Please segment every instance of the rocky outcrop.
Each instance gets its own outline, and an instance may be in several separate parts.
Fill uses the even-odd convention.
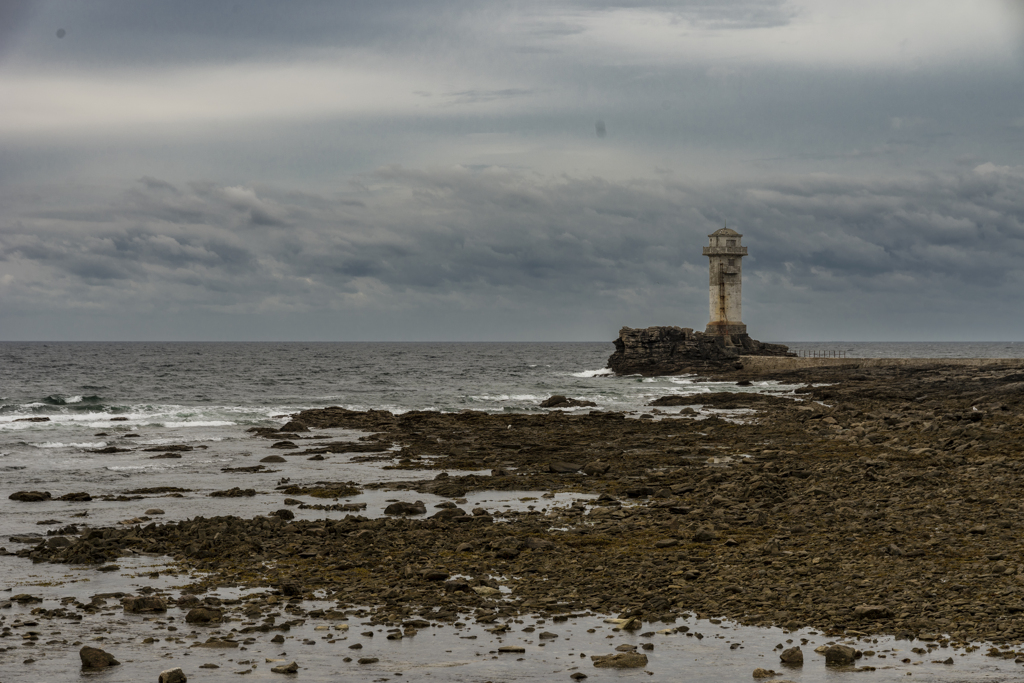
[[[794,356],[785,345],[763,343],[745,335],[711,335],[694,331],[690,328],[670,327],[654,327],[639,329],[625,327],[620,330],[620,337],[614,341],[616,350],[609,359],[608,365],[618,375],[638,374],[646,376],[654,376],[706,371],[719,371],[738,366],[740,356]]]

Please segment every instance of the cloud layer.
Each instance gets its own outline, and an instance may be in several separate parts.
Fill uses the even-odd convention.
[[[620,324],[706,323],[706,265],[699,253],[708,233],[727,220],[745,235],[752,254],[745,263],[745,322],[776,337],[822,336],[826,329],[855,339],[861,320],[896,335],[901,322],[949,310],[989,316],[988,334],[1005,334],[1017,324],[999,314],[1017,310],[1024,269],[1024,169],[983,164],[971,170],[888,182],[828,176],[782,179],[755,185],[692,185],[663,181],[612,182],[594,178],[553,177],[494,168],[422,170],[387,167],[361,177],[349,190],[329,196],[206,182],[175,184],[146,176],[104,203],[74,208],[40,208],[7,221],[0,232],[0,261],[8,274],[0,285],[7,313],[74,312],[174,315],[197,310],[219,315],[324,314],[341,321],[351,311],[385,316],[432,310],[460,311],[467,337],[501,339],[473,326],[474,311],[505,311],[516,319],[529,319],[530,310],[589,310],[591,339]],[[844,322],[835,312],[837,305],[855,317]],[[520,338],[536,338],[536,328],[526,328]],[[946,324],[940,317],[930,329],[934,335]],[[944,338],[958,338],[971,332],[960,329]]]
[[[821,0],[571,0],[245,3],[218,0],[148,3],[7,0],[0,8],[0,308],[0,339],[610,339],[620,325],[680,324],[700,327],[706,322],[706,265],[699,253],[708,233],[726,221],[746,234],[745,321],[760,339],[1020,339],[1020,320],[1024,59],[1024,6],[1015,0],[958,3]]]

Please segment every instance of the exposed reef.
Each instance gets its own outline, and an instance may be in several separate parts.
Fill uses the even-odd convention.
[[[730,369],[742,369],[739,356],[796,356],[784,345],[763,343],[744,334],[724,335],[713,335],[673,326],[672,327],[622,328],[618,339],[614,340],[615,350],[607,364],[618,375],[638,374],[645,376],[653,376],[697,372],[718,372]]]

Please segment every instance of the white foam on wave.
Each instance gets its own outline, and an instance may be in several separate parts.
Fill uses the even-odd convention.
[[[38,448],[105,448],[108,442],[102,441],[98,442],[67,443],[59,442],[45,442],[32,445]]]
[[[231,421],[217,420],[197,421],[186,421],[170,422],[172,421],[157,423],[167,428],[196,427],[211,427],[232,426],[238,423]]]
[[[570,373],[572,377],[587,378],[603,376],[609,376],[614,374],[614,371],[609,368],[605,368],[597,370],[585,370],[580,372]]]
[[[532,401],[541,400],[541,397],[533,394],[500,394],[498,395],[477,395],[469,396],[468,398],[479,401]]]
[[[64,399],[64,404],[72,404],[81,402],[83,400],[83,396],[79,395],[75,395],[68,398]]]
[[[147,469],[147,466],[108,466],[104,469],[111,471],[139,471]]]

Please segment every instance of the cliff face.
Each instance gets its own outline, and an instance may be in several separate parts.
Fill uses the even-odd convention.
[[[653,376],[728,369],[736,366],[740,355],[793,356],[784,345],[764,343],[753,339],[745,334],[726,337],[695,332],[691,328],[669,327],[654,327],[639,329],[625,327],[620,330],[620,337],[614,341],[616,350],[608,360],[609,367],[618,375],[636,374]]]

